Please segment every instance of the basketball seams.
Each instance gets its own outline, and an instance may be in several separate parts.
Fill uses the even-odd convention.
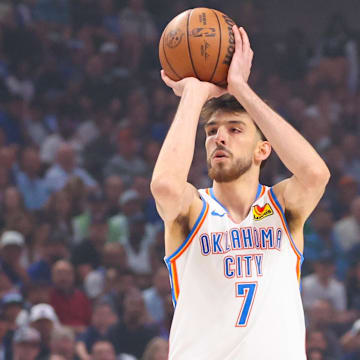
[[[181,78],[174,69],[168,60],[166,53],[165,46],[166,31],[167,27],[166,26],[164,36],[162,38],[162,45],[164,56],[164,58],[168,66],[171,70],[178,78],[177,80],[181,80]]]
[[[218,65],[221,51],[222,39],[222,33],[219,19],[217,14],[213,9],[212,11],[217,19],[219,30],[219,45],[217,58],[215,66],[212,74],[209,80],[209,82],[211,82],[217,70]]]
[[[231,26],[233,22],[229,17],[221,12],[214,9],[204,8],[193,8],[185,11],[171,20],[163,32],[159,49],[160,61],[173,80],[179,80],[185,77],[192,76],[204,81],[207,81],[223,87],[227,85],[227,74],[229,66],[231,48],[233,48],[233,36]]]
[[[192,8],[189,12],[187,19],[186,30],[186,36],[187,40],[188,48],[189,57],[191,62],[192,68],[196,78],[200,78],[199,77],[195,69],[192,56],[190,47],[189,34],[189,27],[190,17],[193,10]]]

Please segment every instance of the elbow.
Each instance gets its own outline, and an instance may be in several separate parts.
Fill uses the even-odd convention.
[[[308,176],[309,179],[311,184],[315,187],[323,187],[325,188],[331,176],[330,172],[328,168],[324,163],[323,166],[310,169]]]
[[[181,192],[179,192],[179,186],[178,186],[169,179],[166,179],[163,178],[159,179],[152,179],[150,186],[150,189],[152,194],[155,199],[167,198],[171,197],[173,198],[181,194]]]

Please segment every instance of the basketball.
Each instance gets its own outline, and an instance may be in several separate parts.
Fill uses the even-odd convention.
[[[211,82],[221,86],[226,86],[227,82],[227,75],[235,47],[235,41],[232,29],[234,21],[222,12],[213,9],[205,8],[195,8],[184,11],[171,20],[163,31],[159,45],[159,56],[161,65],[168,77],[175,81],[187,77],[195,77],[203,81]]]

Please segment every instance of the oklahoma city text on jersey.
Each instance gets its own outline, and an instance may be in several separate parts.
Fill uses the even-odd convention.
[[[227,253],[233,250],[240,251],[245,250],[247,254],[231,255],[224,257],[223,261],[225,277],[230,279],[235,277],[239,278],[246,277],[252,277],[255,273],[258,277],[263,275],[263,268],[262,264],[263,258],[263,254],[249,254],[249,250],[253,249],[264,250],[275,250],[280,251],[283,232],[282,228],[272,228],[274,227],[262,228],[249,227],[241,228],[232,228],[229,232],[202,233],[199,238],[201,253],[204,256],[223,254]]]

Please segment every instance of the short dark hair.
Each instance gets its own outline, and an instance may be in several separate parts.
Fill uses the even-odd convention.
[[[209,100],[205,103],[203,107],[200,115],[201,123],[204,124],[210,119],[212,115],[218,111],[229,113],[246,113],[245,109],[239,101],[233,96],[229,94],[225,94],[217,98],[213,98]],[[266,139],[264,135],[260,129],[254,121],[255,126],[261,137],[261,140],[266,141]]]

